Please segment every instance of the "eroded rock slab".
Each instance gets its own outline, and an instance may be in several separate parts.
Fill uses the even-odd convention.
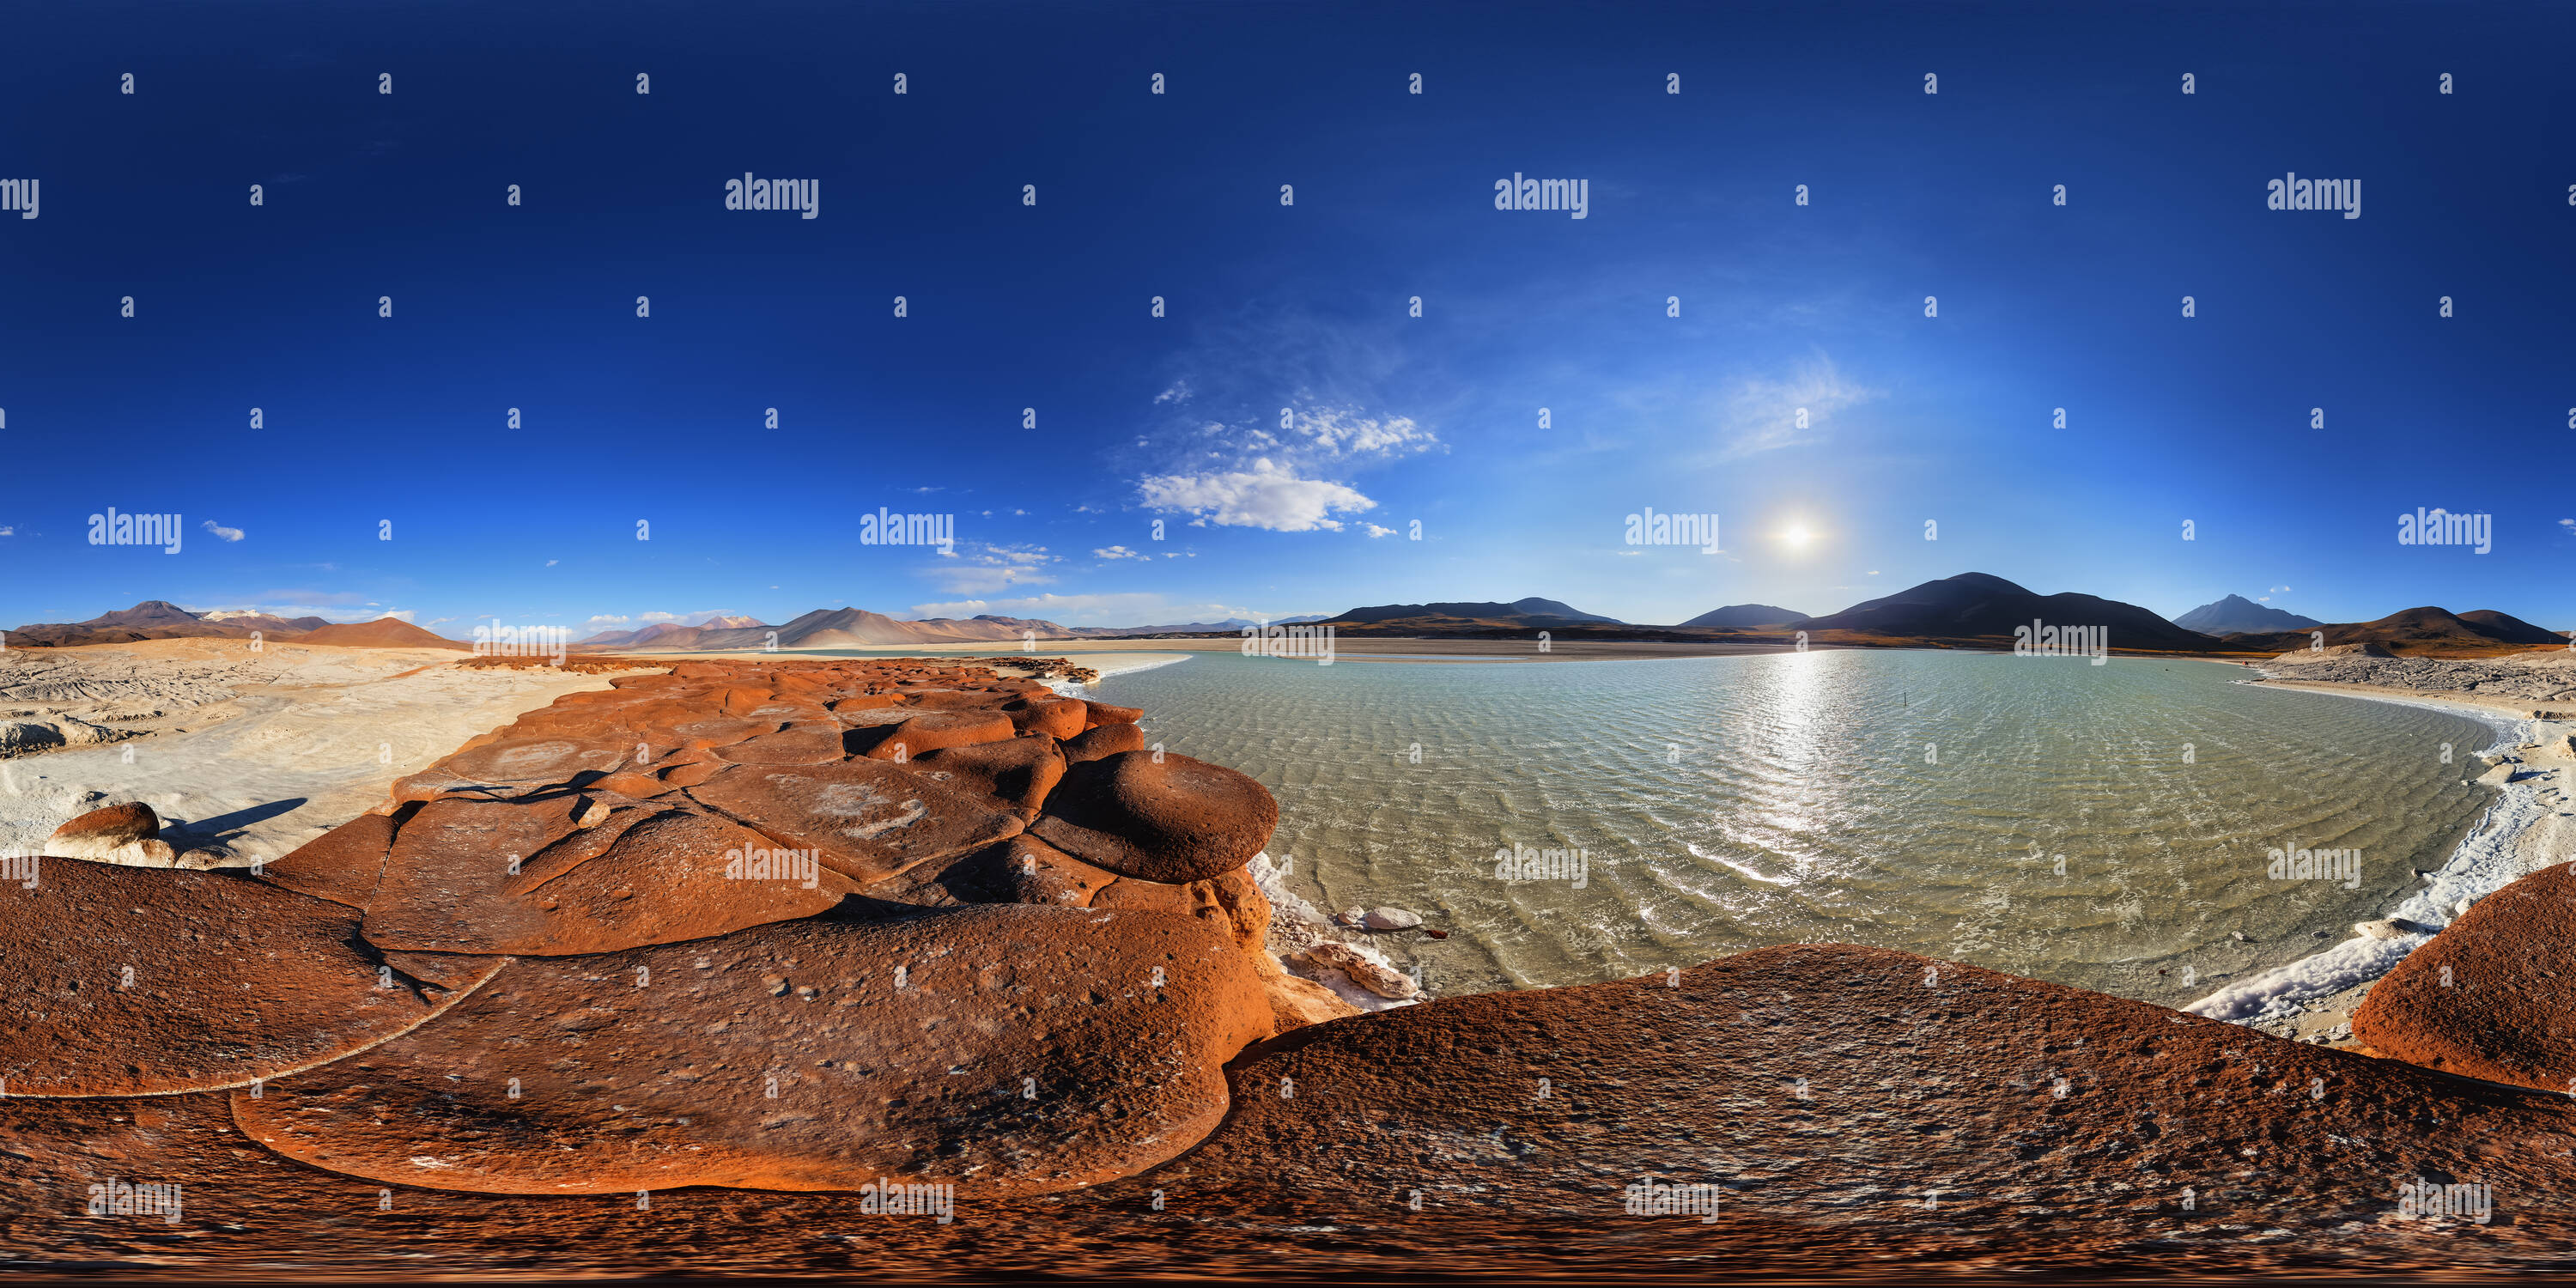
[[[448,990],[426,989],[393,969],[357,939],[359,914],[351,908],[239,876],[59,861],[44,863],[32,890],[17,882],[0,886],[0,1060],[8,1096],[154,1095],[231,1087],[336,1060],[409,1029],[452,1002],[470,983]]]
[[[688,790],[694,799],[798,848],[819,849],[824,863],[863,885],[894,876],[920,863],[973,850],[1021,832],[1022,820],[986,799],[929,782],[905,766],[859,758],[836,764],[785,768],[751,765],[724,768]]]
[[[760,927],[717,939],[597,957],[516,960],[441,1024],[234,1102],[235,1118],[253,1139],[306,1164],[386,1182],[493,1193],[580,1194],[709,1185],[788,1190],[851,1189],[880,1178],[956,1185],[960,1200],[1049,1193],[1132,1174],[1188,1149],[1217,1125],[1227,1105],[1222,1063],[1271,1030],[1267,1004],[1246,957],[1190,919],[993,904],[884,924],[818,920]]]

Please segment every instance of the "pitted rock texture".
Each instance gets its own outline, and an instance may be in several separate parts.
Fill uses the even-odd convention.
[[[8,1097],[153,1095],[237,1086],[335,1060],[410,1029],[453,1001],[471,982],[448,989],[423,987],[359,941],[355,910],[241,876],[60,861],[42,864],[32,890],[15,881],[0,887],[0,1057]]]
[[[1070,1189],[1133,1174],[1189,1148],[1217,1126],[1227,1107],[1222,1062],[1271,1031],[1271,1016],[1249,959],[1195,921],[1161,915],[993,905],[874,925],[827,919],[761,927],[710,940],[579,959],[519,959],[473,997],[451,1022],[233,1102],[249,1137],[311,1165],[387,1182],[496,1193],[579,1194],[708,1185],[791,1190],[851,1190],[876,1179],[951,1184],[978,1201]]]
[[[2475,904],[2371,987],[2352,1017],[2353,1036],[2373,1054],[2463,1076],[2569,1094],[2576,1089],[2576,930],[2576,869],[2556,864],[2517,880]]]

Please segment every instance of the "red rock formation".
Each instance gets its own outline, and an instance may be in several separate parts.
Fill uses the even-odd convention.
[[[1277,824],[1277,804],[1258,783],[1232,770],[1175,754],[1129,751],[1072,766],[1032,830],[1061,849],[1121,875],[1176,884],[1211,877],[1240,868],[1259,852]]]
[[[2374,1054],[2456,1074],[2566,1094],[2576,1091],[2576,984],[2576,967],[2570,967],[2569,911],[2576,908],[2576,865],[2555,864],[2518,880],[2473,905],[2468,912],[2407,956],[2392,973],[2374,984],[2352,1017],[2354,1037]]]

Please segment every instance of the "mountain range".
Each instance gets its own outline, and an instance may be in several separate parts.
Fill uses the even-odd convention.
[[[2215,636],[2237,633],[2273,632],[2313,628],[2324,624],[2312,619],[2249,601],[2238,595],[2230,594],[2220,600],[2202,606],[2172,620],[2174,624],[2188,630]]]
[[[1805,619],[1807,615],[1775,606],[1754,604],[1727,605],[1680,623],[1682,627],[1740,628],[1787,624]]]
[[[256,634],[266,641],[382,647],[469,647],[390,616],[373,622],[336,624],[314,615],[292,619],[235,610],[217,610],[199,615],[165,601],[150,600],[82,622],[26,625],[6,633],[9,643],[19,647],[56,647],[123,643],[162,638],[249,638]]]

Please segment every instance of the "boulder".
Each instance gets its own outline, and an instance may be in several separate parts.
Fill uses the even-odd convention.
[[[1084,699],[1088,720],[1097,725],[1133,724],[1139,721],[1143,713],[1141,709]]]
[[[33,890],[13,881],[0,887],[0,995],[0,1071],[8,1096],[151,1096],[238,1086],[336,1060],[420,1024],[473,986],[469,979],[451,991],[425,988],[384,963],[358,936],[359,913],[341,904],[225,873],[155,871],[71,861],[44,866]]]
[[[149,806],[138,802],[127,802],[89,811],[58,826],[46,841],[43,852],[46,857],[121,863],[128,861],[113,856],[140,841],[158,838],[160,829],[158,817]]]
[[[1063,751],[1068,761],[1076,763],[1100,759],[1123,752],[1143,750],[1146,744],[1142,729],[1131,723],[1100,725],[1063,742]]]
[[[1087,723],[1087,706],[1081,700],[1055,697],[1030,697],[1009,702],[1001,709],[1020,732],[1040,734],[1056,739],[1067,739],[1083,733]]]
[[[2370,989],[2352,1016],[2353,1036],[2374,1055],[2459,1075],[2565,1094],[2576,1077],[2576,1031],[2563,1018],[2576,1008],[2576,974],[2565,967],[2576,944],[2566,913],[2576,902],[2576,870],[2563,863],[2546,867],[2476,901],[2452,924],[2409,954]]]
[[[1232,770],[1179,755],[1159,753],[1131,751],[1071,766],[1031,830],[1066,852],[1120,875],[1176,884],[1211,877],[1240,868],[1261,850],[1277,823],[1277,803],[1257,782]]]
[[[776,1190],[852,1190],[872,1181],[954,1184],[960,1203],[1062,1191],[1138,1173],[1190,1148],[1221,1122],[1228,1103],[1223,1063],[1272,1030],[1267,1000],[1245,956],[1186,918],[990,904],[884,924],[815,920],[752,929],[714,940],[587,958],[518,959],[445,1022],[232,1103],[247,1136],[300,1163],[380,1182],[505,1194],[617,1193],[707,1185]]]
[[[1419,914],[1406,910],[1387,907],[1378,907],[1365,912],[1361,922],[1366,929],[1377,931],[1390,931],[1416,928],[1421,926],[1423,919]]]
[[[928,780],[951,789],[989,797],[1020,813],[1024,820],[1035,817],[1066,771],[1066,761],[1053,737],[1032,736],[936,750],[910,760],[908,767]]]
[[[940,749],[1011,739],[1018,731],[1007,714],[988,710],[953,710],[916,713],[887,730],[865,755],[877,760],[907,760]]]

